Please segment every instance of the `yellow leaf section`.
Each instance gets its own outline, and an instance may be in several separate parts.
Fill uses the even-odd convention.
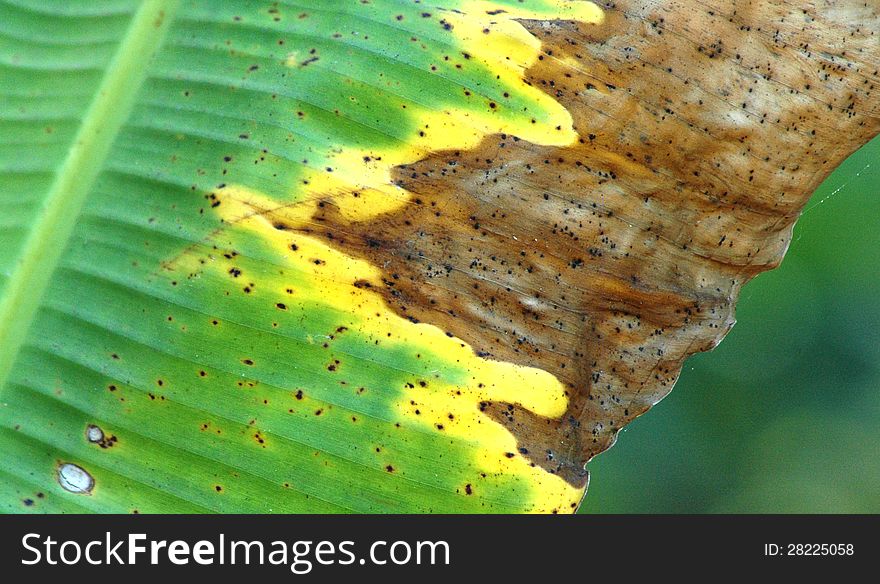
[[[570,510],[581,500],[584,491],[536,466],[518,454],[516,440],[506,429],[483,414],[479,404],[491,401],[515,403],[542,416],[557,417],[565,412],[568,399],[563,385],[551,374],[542,370],[478,357],[470,346],[430,324],[410,322],[390,311],[381,296],[369,289],[382,286],[381,272],[373,265],[335,250],[316,238],[275,228],[278,218],[271,213],[258,212],[246,201],[265,200],[266,196],[231,184],[223,190],[223,204],[217,208],[222,214],[239,218],[225,235],[234,240],[236,233],[253,237],[269,246],[279,269],[270,274],[248,276],[256,287],[291,304],[289,289],[295,273],[297,301],[322,303],[329,308],[348,312],[346,326],[350,335],[362,339],[366,350],[380,351],[395,347],[405,348],[408,354],[428,355],[449,364],[448,369],[436,371],[427,387],[420,387],[394,406],[395,415],[403,426],[428,428],[473,445],[474,466],[484,473],[518,478],[530,487],[533,499],[524,506],[535,512]],[[210,269],[224,276],[228,267],[221,262],[205,264],[195,254],[184,254],[175,263],[175,268],[194,273]],[[372,348],[376,339],[382,342],[382,348]]]
[[[229,185],[217,193],[223,204],[216,207],[225,222],[258,236],[282,256],[288,267],[310,275],[311,289],[298,291],[332,307],[350,309],[354,327],[364,338],[391,341],[442,357],[451,367],[467,371],[470,379],[464,384],[441,380],[427,392],[419,392],[419,402],[404,398],[396,407],[401,423],[422,425],[472,443],[476,466],[486,472],[521,478],[531,487],[532,499],[525,507],[537,513],[575,509],[584,492],[518,455],[515,437],[481,412],[480,403],[491,401],[513,403],[550,418],[564,414],[568,400],[561,382],[545,371],[478,357],[469,345],[431,325],[407,321],[390,311],[380,296],[355,282],[369,281],[372,285],[382,286],[380,272],[370,264],[338,252],[317,239],[297,234],[295,252],[291,252],[292,236],[274,226],[280,222],[292,228],[309,224],[319,202],[334,204],[345,218],[352,221],[364,220],[396,209],[410,200],[409,192],[391,183],[392,168],[419,160],[436,150],[473,148],[489,134],[507,133],[541,145],[567,145],[577,139],[569,112],[549,95],[523,82],[523,71],[538,59],[541,44],[514,19],[566,19],[600,24],[602,11],[589,2],[545,2],[542,11],[487,1],[468,2],[462,11],[445,14],[462,45],[462,50],[491,69],[498,78],[541,105],[539,122],[522,115],[504,115],[497,104],[484,112],[457,110],[432,111],[416,106],[409,109],[420,126],[410,142],[389,150],[344,149],[333,156],[333,172],[314,172],[294,186],[295,202],[279,205],[277,198],[236,185]],[[275,282],[264,282],[262,286],[276,289],[281,295],[287,286],[280,275]],[[488,28],[494,32],[489,43],[483,30]],[[315,264],[314,257],[324,258],[324,263]]]
[[[578,139],[570,113],[550,95],[522,81],[524,73],[540,56],[540,43],[516,19],[563,19],[598,24],[603,20],[602,10],[590,2],[579,0],[544,0],[538,8],[479,0],[464,3],[461,10],[444,12],[444,16],[461,45],[461,51],[490,70],[500,84],[510,87],[536,105],[534,118],[521,112],[507,112],[503,104],[486,102],[486,108],[467,110],[450,108],[438,111],[411,102],[403,106],[420,125],[409,140],[392,149],[343,149],[332,155],[332,173],[322,169],[311,169],[295,187],[295,202],[278,210],[289,224],[300,225],[309,222],[319,201],[330,201],[337,206],[342,216],[351,221],[365,220],[397,209],[409,200],[409,193],[391,182],[391,172],[394,167],[415,162],[436,151],[473,149],[487,136],[493,134],[509,134],[534,143],[549,146],[566,146]],[[270,196],[251,201],[256,208],[269,209],[279,206]],[[295,59],[287,61],[293,66],[299,62]],[[237,218],[226,215],[231,222]]]

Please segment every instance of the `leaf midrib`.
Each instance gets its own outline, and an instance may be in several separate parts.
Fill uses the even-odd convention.
[[[0,301],[0,395],[3,389],[53,274],[76,224],[81,209],[109,153],[115,139],[131,111],[137,94],[146,76],[148,62],[162,43],[179,0],[145,0],[134,15],[130,25],[110,63],[77,132],[68,153],[42,203]]]

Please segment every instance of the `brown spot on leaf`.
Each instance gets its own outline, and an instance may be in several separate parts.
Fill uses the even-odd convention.
[[[626,0],[607,5],[604,25],[525,21],[524,26],[542,42],[544,57],[526,72],[527,81],[555,98],[570,111],[580,140],[567,147],[544,147],[507,135],[488,136],[475,150],[438,152],[395,171],[394,181],[412,194],[410,204],[372,220],[351,224],[331,204],[318,208],[313,226],[301,229],[372,263],[385,273],[380,293],[400,316],[432,324],[471,345],[479,356],[545,369],[566,384],[570,400],[566,414],[550,420],[513,404],[485,402],[479,407],[518,439],[520,455],[577,485],[585,484],[585,462],[612,445],[619,429],[670,392],[686,356],[715,347],[734,324],[733,306],[744,282],[779,263],[790,241],[792,226],[811,193],[838,163],[879,131],[878,98],[878,7],[852,0],[836,3],[833,12],[792,1],[770,3],[656,2]]]

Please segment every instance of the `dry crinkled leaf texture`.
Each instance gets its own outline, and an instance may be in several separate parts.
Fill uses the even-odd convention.
[[[586,484],[585,462],[612,445],[618,430],[670,392],[686,356],[715,347],[734,324],[734,306],[741,286],[758,273],[777,266],[788,246],[793,226],[810,194],[839,162],[878,132],[878,84],[880,12],[875,1],[782,2],[640,1],[605,2],[602,24],[553,21],[522,21],[542,43],[542,54],[525,79],[567,107],[580,139],[568,147],[540,146],[511,135],[489,135],[476,149],[439,152],[395,170],[395,182],[412,194],[410,204],[374,219],[353,223],[331,205],[321,206],[306,230],[348,253],[367,259],[384,272],[384,298],[401,316],[436,325],[471,344],[478,355],[546,369],[566,384],[570,404],[562,418],[546,418],[511,403],[485,402],[480,408],[515,434],[521,452],[536,464],[578,486]]]

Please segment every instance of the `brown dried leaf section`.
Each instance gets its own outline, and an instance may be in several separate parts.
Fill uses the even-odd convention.
[[[522,23],[543,42],[543,57],[527,73],[528,80],[556,98],[570,111],[581,140],[570,147],[541,147],[507,135],[491,136],[475,150],[441,153],[397,170],[395,180],[412,193],[412,202],[399,211],[354,225],[323,204],[310,230],[347,252],[368,259],[385,272],[383,293],[392,309],[412,320],[431,323],[470,343],[481,356],[542,368],[554,374],[569,387],[570,407],[562,419],[544,419],[511,403],[483,403],[485,413],[510,429],[531,461],[579,486],[586,482],[585,462],[612,445],[618,430],[670,392],[686,356],[715,347],[734,323],[734,304],[741,286],[757,273],[778,265],[788,245],[793,225],[810,194],[838,163],[879,131],[880,19],[877,2],[722,2],[678,0],[608,2],[604,25],[530,21]]]

